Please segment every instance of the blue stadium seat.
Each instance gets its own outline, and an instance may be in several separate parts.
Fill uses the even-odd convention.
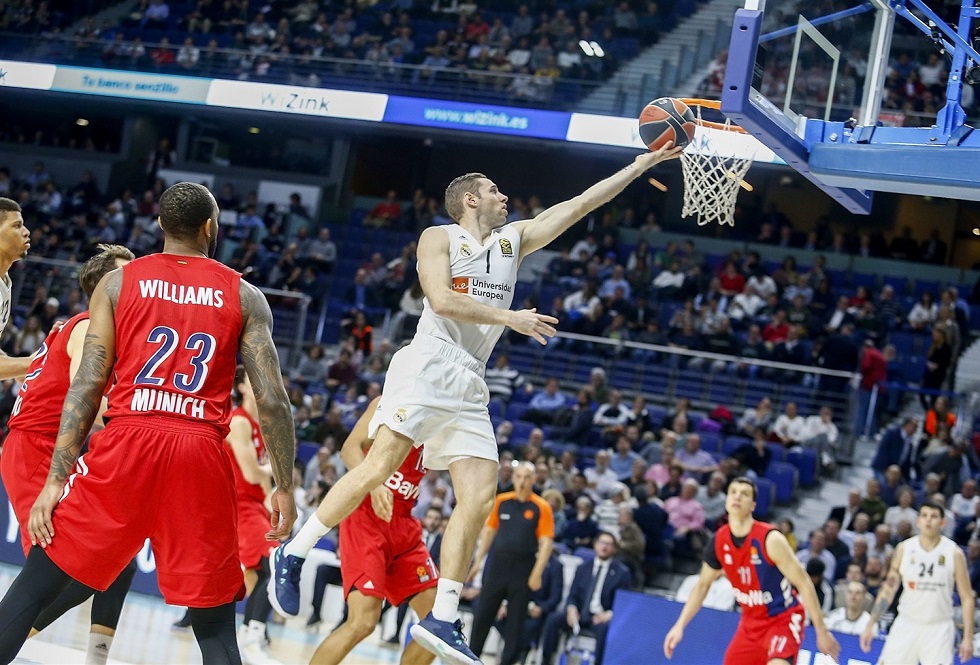
[[[519,445],[523,445],[527,440],[531,432],[536,426],[532,423],[520,420],[512,420],[513,428],[513,432],[511,437],[511,441]]]
[[[507,406],[505,417],[515,423],[521,418],[528,407],[528,405],[524,403],[512,403]]]
[[[772,505],[775,501],[776,488],[774,483],[770,480],[766,478],[757,478],[756,485],[758,490],[757,505],[754,515],[757,518],[763,519],[768,516]]]
[[[799,470],[794,466],[785,462],[771,461],[765,473],[765,478],[771,480],[775,485],[777,502],[786,503],[792,500],[798,480]]]
[[[779,444],[770,442],[765,445],[772,455],[771,459],[774,461],[785,462],[787,461],[787,451],[785,447]]]
[[[797,447],[789,450],[787,453],[787,462],[795,466],[799,471],[799,482],[804,486],[810,486],[815,481],[818,467],[818,460],[817,451],[809,448],[801,448]]]
[[[507,406],[503,400],[499,398],[493,398],[489,401],[488,410],[491,418],[502,418],[506,414]]]
[[[702,432],[699,433],[701,444],[701,448],[709,452],[721,451],[722,440],[719,434],[712,432]]]
[[[315,442],[309,441],[299,441],[297,445],[297,452],[296,457],[304,464],[308,463],[317,453],[321,446]]]
[[[751,444],[752,440],[746,437],[730,436],[723,441],[722,450],[726,455],[730,455],[737,448],[745,444]]]

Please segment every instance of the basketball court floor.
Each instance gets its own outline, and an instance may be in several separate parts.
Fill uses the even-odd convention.
[[[183,608],[169,607],[158,597],[132,592],[127,598],[117,633],[111,648],[109,663],[149,664],[202,663],[201,655],[190,630],[175,630],[170,626],[183,615]],[[90,601],[71,611],[27,643],[14,663],[21,665],[40,663],[84,663],[88,640]],[[316,647],[340,619],[339,610],[325,614],[318,630],[305,628],[305,619],[292,619],[284,625],[269,625],[269,631],[272,642],[269,652],[278,662],[291,664],[308,663]],[[398,662],[400,650],[383,642],[380,630],[356,647],[344,662],[353,665],[384,665]],[[19,570],[16,566],[0,564],[0,595],[5,594]],[[340,593],[338,587],[329,587],[324,609],[340,610]],[[393,631],[393,612],[387,612],[385,618],[385,636]]]

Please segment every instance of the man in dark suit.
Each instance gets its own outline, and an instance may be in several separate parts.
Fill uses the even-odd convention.
[[[564,610],[555,612],[546,620],[543,633],[543,665],[552,665],[561,633],[573,632],[576,627],[592,633],[596,641],[595,665],[602,665],[607,630],[612,619],[612,608],[615,595],[620,589],[629,590],[631,583],[631,576],[628,567],[614,558],[619,545],[613,535],[603,532],[596,538],[594,546],[595,556],[593,560],[583,562],[576,571]]]
[[[914,446],[914,435],[918,428],[918,424],[915,418],[906,418],[900,427],[892,427],[883,435],[871,464],[874,473],[879,482],[884,483],[884,472],[890,465],[897,464],[902,468],[903,478],[909,479],[911,456]]]
[[[838,334],[832,334],[825,342],[820,353],[819,360],[824,369],[852,372],[856,371],[858,367],[858,348],[852,338],[854,327],[851,323],[845,323]],[[848,379],[843,377],[820,375],[819,390],[822,394],[837,395],[844,393],[847,389]]]

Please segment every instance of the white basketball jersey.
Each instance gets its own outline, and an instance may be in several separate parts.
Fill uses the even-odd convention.
[[[520,251],[520,233],[509,225],[492,232],[486,243],[482,245],[458,224],[440,226],[450,235],[449,256],[453,292],[465,294],[482,304],[500,309],[510,309],[516,284]],[[432,309],[427,297],[423,298],[423,309],[417,331],[454,344],[485,364],[505,327],[497,325],[463,323],[437,315]]]
[[[915,536],[904,541],[904,550],[899,569],[903,582],[903,590],[898,607],[898,613],[918,623],[935,623],[952,621],[953,615],[954,567],[954,553],[957,548],[955,541],[941,535],[939,544],[930,551],[926,551],[921,545],[919,536]]]
[[[0,333],[5,328],[9,320],[12,306],[11,299],[11,282],[8,275],[4,275],[0,280]]]

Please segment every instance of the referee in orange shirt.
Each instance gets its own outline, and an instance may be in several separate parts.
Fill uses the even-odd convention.
[[[483,557],[489,553],[482,581],[482,588],[477,603],[471,645],[473,652],[479,657],[502,602],[507,601],[507,614],[504,632],[504,648],[498,660],[499,665],[512,665],[517,662],[521,632],[525,623],[532,592],[538,590],[542,584],[542,576],[550,557],[554,536],[554,521],[550,505],[533,491],[535,468],[530,462],[520,462],[513,472],[514,491],[499,494],[480,537],[480,544],[475,564],[468,577],[469,582],[478,574]]]

